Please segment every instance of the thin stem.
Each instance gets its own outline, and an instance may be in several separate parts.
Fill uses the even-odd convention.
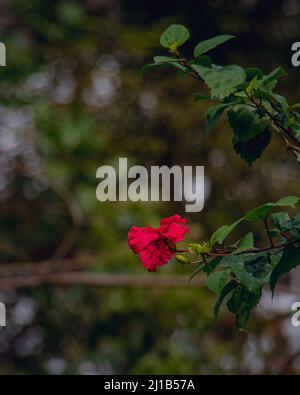
[[[172,53],[177,57],[175,58],[180,59],[179,62],[182,66],[186,67],[191,72],[183,71],[182,69],[182,71],[196,79],[203,81],[202,77],[199,75],[187,61],[181,57],[178,51],[174,52],[176,53]]]
[[[292,135],[290,130],[285,128],[279,124],[277,119],[273,115],[273,114],[269,112],[267,108],[262,105],[262,99],[256,100],[253,96],[246,92],[246,94],[250,102],[249,106],[256,108],[262,107],[268,116],[270,120],[270,124],[273,130],[282,138],[286,145],[288,151],[292,153],[295,157],[299,164],[300,162],[300,141]],[[186,68],[185,70],[180,70],[184,73],[194,78],[203,82],[202,78],[199,74],[185,59],[181,57],[178,51],[172,53],[178,60],[180,64]]]
[[[240,255],[252,253],[250,254],[258,254],[262,252],[270,252],[270,253],[275,250],[279,250],[295,244],[300,243],[300,239],[296,239],[298,240],[291,240],[285,243],[277,244],[273,244],[273,246],[271,246],[260,248],[251,249],[237,253],[236,255]],[[209,257],[226,257],[231,255],[231,253],[225,252],[223,253],[206,253],[205,255]],[[195,264],[203,262],[203,260],[199,261],[189,262]]]
[[[206,257],[204,253],[201,254],[203,262],[206,264],[207,264],[207,262]]]
[[[270,242],[270,246],[273,248],[274,247],[274,243],[272,238],[270,230],[267,219],[265,217],[264,222],[266,229],[268,237]]]
[[[286,129],[284,129],[281,124],[279,126],[278,121],[270,111],[262,105],[261,100],[258,103],[253,96],[251,96],[246,92],[247,96],[252,104],[251,106],[255,107],[256,108],[262,107],[268,116],[270,120],[270,124],[273,129],[284,141],[287,147],[287,150],[293,154],[298,162],[300,162],[300,143],[295,137],[290,134],[290,130]]]
[[[279,234],[287,240],[291,241],[291,238],[287,236],[284,232],[282,232]]]

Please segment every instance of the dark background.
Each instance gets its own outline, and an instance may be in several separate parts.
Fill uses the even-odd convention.
[[[177,274],[187,281],[189,272],[173,261],[155,274],[148,274],[127,247],[127,233],[130,226],[157,225],[161,217],[178,213],[187,218],[194,241],[207,239],[216,226],[232,222],[252,207],[291,194],[300,195],[299,169],[278,139],[274,139],[262,157],[251,168],[239,158],[232,148],[230,131],[225,117],[210,137],[203,135],[204,117],[208,104],[195,103],[193,97],[202,86],[189,78],[177,79],[171,70],[157,70],[145,75],[140,74],[141,67],[155,55],[165,53],[159,46],[160,33],[171,23],[185,24],[193,37],[182,49],[187,56],[198,41],[223,33],[234,34],[238,38],[213,51],[215,63],[260,67],[267,73],[281,64],[289,74],[280,83],[279,90],[292,103],[300,100],[300,70],[291,66],[291,43],[300,40],[300,0],[265,1],[251,0],[229,1],[139,1],[95,0],[73,1],[2,0],[0,6],[0,39],[7,47],[7,66],[0,69],[0,300],[7,304],[7,328],[0,328],[0,374],[104,374],[185,374],[256,373],[260,374],[299,373],[300,329],[290,326],[290,305],[300,297],[287,292],[279,292],[272,303],[268,292],[250,321],[249,332],[237,332],[230,314],[224,312],[216,323],[212,314],[213,295],[203,287],[186,285],[179,287],[140,286],[138,274],[156,279]],[[127,156],[130,164],[151,165],[205,165],[207,198],[205,208],[201,213],[185,214],[183,203],[101,203],[96,200],[96,169],[103,164],[117,165],[119,156]],[[47,283],[45,275],[54,267],[56,271],[77,272],[79,284],[61,285],[54,278]],[[95,286],[82,277],[82,273],[99,278],[105,274],[113,274],[107,286]],[[115,287],[115,279],[122,274],[131,276],[131,286]],[[287,284],[298,285],[295,273]]]

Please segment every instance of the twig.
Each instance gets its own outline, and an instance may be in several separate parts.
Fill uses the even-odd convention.
[[[300,163],[300,143],[295,137],[291,135],[289,131],[284,129],[281,125],[278,125],[278,123],[276,119],[270,111],[261,104],[261,100],[260,102],[258,102],[251,96],[246,92],[247,95],[249,99],[255,108],[257,108],[262,107],[268,116],[270,120],[270,124],[273,129],[284,141],[287,147],[288,151],[292,153],[295,157],[298,162]]]
[[[266,217],[264,220],[264,222],[266,229],[268,237],[270,244],[271,247],[274,248],[274,244],[270,231],[267,219]]]
[[[104,287],[143,287],[147,286],[152,287],[187,287],[203,285],[204,284],[203,277],[198,277],[194,282],[188,282],[187,278],[180,275],[158,276],[156,274],[150,275],[121,275],[103,274],[88,272],[71,272],[69,273],[56,273],[41,275],[33,275],[8,277],[0,279],[0,290],[38,287],[49,284],[54,285],[72,286],[77,285]]]
[[[85,267],[89,266],[89,262],[92,262],[93,257],[89,256],[84,256],[86,257],[68,259],[50,260],[33,262],[15,263],[17,262],[8,263],[4,263],[0,264],[0,279],[3,277],[9,277],[17,275],[35,275],[51,273],[62,270],[66,271],[71,271],[81,269]]]
[[[179,62],[182,66],[187,67],[185,68],[191,71],[189,71],[178,69],[184,72],[186,74],[198,80],[203,81],[202,77],[201,77],[185,59],[181,57],[178,51],[177,51],[174,53],[171,54],[175,54],[175,55]]]
[[[41,275],[15,276],[0,279],[0,290],[8,290],[26,288],[32,288],[41,287],[45,285],[64,286],[72,286],[79,285],[84,286],[107,287],[130,287],[134,288],[147,287],[152,287],[156,288],[165,287],[187,287],[185,288],[198,287],[204,285],[204,277],[200,276],[196,277],[193,281],[189,281],[185,276],[179,275],[162,275],[158,276],[154,273],[145,275],[120,275],[86,272],[72,272],[70,273],[57,273]],[[292,293],[300,296],[300,290],[279,284],[277,288],[278,292]]]
[[[274,242],[272,246],[271,246],[260,248],[251,249],[240,252],[234,255],[240,255],[252,253],[253,254],[257,254],[263,252],[270,252],[274,250],[279,250],[287,247],[287,246],[295,244],[300,243],[300,239],[296,239],[298,240],[291,240],[285,243],[275,245]],[[233,250],[230,252],[220,252],[216,253],[216,252],[209,253],[205,253],[206,256],[211,257],[226,257],[232,255]],[[202,260],[200,261],[195,261],[189,263],[197,264],[203,262]]]

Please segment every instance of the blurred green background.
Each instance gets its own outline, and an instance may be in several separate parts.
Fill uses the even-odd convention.
[[[202,85],[188,78],[177,79],[172,70],[157,70],[142,76],[139,69],[154,56],[165,52],[159,46],[159,35],[171,22],[189,26],[193,39],[182,49],[187,55],[198,41],[223,33],[235,34],[238,38],[214,51],[214,61],[222,64],[235,63],[245,66],[258,66],[268,73],[280,64],[290,74],[280,82],[280,90],[292,102],[299,101],[300,87],[299,70],[291,66],[291,44],[300,38],[300,0],[181,1],[61,0],[2,0],[0,6],[0,39],[7,47],[7,67],[0,67],[0,260],[6,276],[10,275],[8,264],[29,262],[37,267],[40,262],[58,258],[70,263],[74,259],[84,259],[84,272],[155,276],[176,273],[188,278],[188,271],[174,261],[154,273],[147,273],[127,247],[127,233],[130,226],[157,226],[161,217],[178,213],[187,218],[193,241],[205,239],[217,226],[232,222],[250,208],[289,194],[300,195],[299,168],[276,137],[263,155],[252,167],[241,161],[232,148],[231,135],[225,117],[210,137],[205,137],[203,131],[206,104],[195,103],[193,97]],[[239,374],[246,373],[271,374],[300,372],[300,330],[291,327],[289,316],[291,303],[297,300],[297,295],[277,294],[272,305],[269,293],[253,316],[247,333],[237,332],[231,315],[225,312],[216,323],[211,312],[214,295],[202,287],[140,287],[138,281],[133,287],[120,287],[43,285],[39,287],[0,287],[0,300],[7,304],[7,328],[0,328],[0,374],[7,374]],[[207,199],[203,212],[186,215],[182,203],[101,203],[96,200],[96,168],[106,164],[116,165],[120,156],[127,156],[130,164],[151,165],[205,165]]]

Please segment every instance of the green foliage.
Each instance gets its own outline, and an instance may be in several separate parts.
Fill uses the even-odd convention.
[[[192,253],[196,253],[194,254],[199,255],[201,254],[210,252],[210,246],[206,243],[205,242],[201,244],[197,243],[190,243],[189,246],[189,251]]]
[[[276,213],[275,213],[270,216],[271,220],[275,227],[276,228],[280,231],[281,230],[283,230],[284,226],[290,219],[289,214],[285,212],[278,212]]]
[[[230,259],[230,267],[231,271],[236,278],[239,282],[241,284],[251,292],[252,292],[260,288],[267,283],[267,278],[255,275],[255,272],[251,272],[249,268],[253,264],[259,263],[264,266],[267,261],[267,254],[262,254],[258,257],[251,253],[252,254],[246,254],[240,255]]]
[[[206,113],[206,117],[207,121],[205,127],[205,132],[208,133],[214,128],[219,119],[222,115],[224,111],[228,106],[228,104],[220,104],[210,107]]]
[[[299,198],[295,196],[288,196],[283,198],[282,198],[275,202],[268,203],[251,210],[244,215],[244,219],[247,221],[258,221],[265,220],[266,218],[274,208],[281,207],[290,207],[294,208],[297,203],[299,200]]]
[[[234,229],[243,219],[239,219],[232,224],[230,225],[224,225],[217,229],[213,234],[210,239],[210,245],[213,246],[214,246],[217,241],[219,244],[223,244],[224,241]]]
[[[222,289],[219,293],[219,295],[215,303],[214,308],[214,313],[216,319],[218,317],[221,306],[225,298],[238,286],[238,282],[235,280],[233,279],[227,283]]]
[[[263,133],[258,134],[255,138],[251,139],[246,142],[241,141],[241,137],[235,134],[232,140],[233,146],[235,150],[240,156],[243,159],[250,165],[257,159],[261,156],[262,153],[269,144],[271,139],[271,133],[267,128]]]
[[[274,292],[277,283],[280,278],[281,277],[285,274],[289,272],[300,264],[300,248],[293,245],[291,245],[284,249],[282,256],[273,271],[270,278],[270,286],[273,292]]]
[[[267,75],[257,68],[246,68],[236,65],[216,65],[206,53],[234,37],[230,35],[222,35],[200,42],[195,48],[192,60],[182,56],[176,49],[190,37],[187,29],[178,25],[172,25],[161,35],[161,44],[169,49],[172,57],[154,57],[154,63],[167,65],[171,64],[182,72],[204,83],[209,90],[209,94],[196,93],[195,101],[211,100],[215,102],[206,111],[205,133],[211,132],[225,111],[227,112],[229,124],[233,132],[232,143],[235,151],[250,165],[259,158],[270,143],[273,130],[281,137],[290,152],[300,161],[300,114],[296,113],[297,105],[290,106],[286,98],[274,91],[279,78],[287,74],[280,66]],[[197,267],[190,278],[202,272],[206,275],[206,283],[209,289],[219,295],[214,309],[217,316],[223,300],[230,294],[230,298],[227,304],[228,309],[236,315],[236,323],[239,328],[244,328],[252,310],[259,302],[263,286],[269,282],[273,292],[279,278],[300,264],[300,215],[290,218],[287,212],[279,212],[271,215],[272,211],[284,207],[294,208],[299,199],[294,196],[288,196],[277,201],[265,204],[249,211],[240,219],[230,225],[223,225],[210,236],[209,246],[203,243],[190,245],[188,252],[201,258],[197,263]],[[251,222],[260,221],[265,228],[269,247],[256,247],[253,233],[249,232],[233,244],[225,246],[225,241],[242,221]],[[275,228],[270,228],[270,219]]]
[[[244,328],[250,316],[251,311],[256,307],[259,302],[261,295],[262,290],[263,289],[259,288],[251,292],[243,285],[238,285],[235,289],[232,294],[232,295],[227,304],[228,310],[234,314],[236,318],[236,324],[237,328],[242,329]]]
[[[246,79],[246,75],[244,69],[238,66],[234,65],[223,66],[218,66],[212,65],[212,68],[205,67],[198,65],[193,65],[193,69],[196,70],[199,75],[204,81],[211,91],[211,95],[212,99],[216,99],[221,101],[227,97],[236,90],[237,86],[241,85]]]
[[[279,67],[277,68],[267,75],[262,77],[260,81],[260,86],[267,86],[270,88],[274,88],[277,83],[278,78],[279,78],[282,76],[287,75],[282,67]]]
[[[228,116],[229,122],[232,128],[234,133],[239,139],[242,143],[246,143],[255,138],[258,134],[263,133],[268,126],[268,122],[266,118],[262,119],[255,109],[251,108],[243,103],[232,108],[228,112]]]
[[[201,93],[197,93],[195,96],[195,101],[203,101],[210,100],[211,98],[211,96],[207,94]]]
[[[246,68],[236,65],[217,65],[212,62],[211,58],[204,54],[233,38],[233,35],[220,35],[198,43],[194,50],[194,57],[190,60],[180,55],[177,48],[189,39],[189,31],[181,25],[171,25],[162,35],[160,40],[163,47],[167,47],[173,56],[173,63],[171,58],[161,57],[155,57],[155,63],[147,66],[151,68],[164,65],[171,65],[183,73],[200,80],[209,88],[210,94],[196,94],[196,101],[209,100],[219,101],[207,110],[205,131],[209,132],[215,127],[223,112],[227,111],[230,125],[233,131],[232,143],[235,150],[240,156],[244,160],[250,165],[260,157],[270,142],[272,130],[281,137],[288,149],[300,163],[300,129],[299,114],[295,110],[299,109],[298,105],[291,106],[284,96],[274,92],[278,79],[286,74],[280,66],[268,74],[264,74],[259,68]]]
[[[215,272],[209,275],[206,280],[206,284],[209,289],[214,292],[218,294],[221,292],[230,277],[230,272],[229,270],[225,270],[223,271]]]
[[[248,232],[248,233],[244,235],[242,239],[238,242],[237,249],[233,252],[236,254],[247,250],[253,247],[254,243],[254,237],[252,232]]]
[[[192,103],[195,91],[208,93],[199,80],[184,77],[175,81],[175,75],[184,75],[179,68],[179,62],[161,63],[150,68],[156,75],[144,84],[143,79],[136,76],[135,67],[152,55],[153,44],[166,18],[181,14],[185,21],[195,21],[195,9],[181,2],[177,7],[170,5],[162,20],[162,10],[151,3],[133,2],[59,0],[55,1],[14,0],[1,2],[2,40],[7,45],[8,67],[1,67],[1,128],[8,128],[8,142],[15,139],[12,123],[17,123],[17,139],[22,146],[13,144],[10,152],[1,149],[2,165],[1,186],[1,262],[32,262],[38,271],[40,260],[51,258],[57,246],[72,231],[72,220],[62,199],[51,189],[20,175],[18,170],[26,168],[40,175],[43,165],[56,182],[61,181],[71,197],[77,198],[85,214],[84,229],[66,258],[89,257],[82,270],[133,275],[140,273],[147,276],[127,248],[126,237],[129,225],[155,223],[160,217],[170,215],[170,204],[121,203],[99,205],[95,198],[95,167],[104,164],[113,164],[117,156],[126,153],[132,164],[150,163],[165,163],[166,157],[176,155],[180,146],[180,161],[199,164],[202,160],[198,148],[199,133],[196,129],[210,103]],[[89,364],[94,373],[131,374],[208,374],[270,373],[270,361],[276,358],[276,372],[281,360],[285,363],[289,358],[286,336],[282,330],[283,315],[276,316],[276,326],[271,316],[257,315],[251,324],[253,331],[251,338],[258,347],[267,340],[269,347],[258,349],[260,363],[255,365],[242,353],[248,337],[237,335],[224,315],[216,326],[210,316],[210,305],[215,295],[202,287],[123,287],[59,286],[51,285],[12,291],[1,289],[1,296],[8,301],[9,328],[1,330],[1,374],[53,374],[52,366],[67,374],[82,374]],[[231,17],[240,18],[234,29],[244,35],[245,26],[252,27],[247,34],[261,35],[262,39],[247,53],[252,65],[259,62],[267,71],[276,58],[286,62],[286,38],[274,35],[275,58],[261,56],[282,9],[280,4],[264,16],[262,23],[256,23],[257,14],[265,4],[258,1],[252,9],[241,7],[233,13],[224,0],[217,9],[212,2],[201,2],[201,18],[206,20],[193,25],[198,37],[212,37],[218,27],[228,25]],[[214,181],[213,193],[205,210],[205,214],[188,216],[189,223],[207,239],[209,230],[240,216],[240,204],[224,202],[217,208],[212,202],[226,190],[232,191],[245,173],[240,162],[233,170],[229,163],[235,151],[229,149],[225,156],[231,172],[229,177],[206,161],[206,169]],[[225,131],[226,116],[220,118],[213,136],[201,139],[201,152],[209,155],[212,149],[223,150],[230,137]],[[254,207],[260,204],[260,196],[268,196],[273,188],[260,170],[254,176],[246,178],[250,188],[259,186],[259,192],[241,202]],[[159,102],[154,116],[145,116],[139,105],[139,97],[145,90],[157,96]],[[225,65],[223,58],[242,59],[243,39],[225,43],[220,63]],[[98,77],[116,85],[113,100],[104,103],[98,95]],[[299,75],[292,72],[284,92],[295,101],[299,101],[295,87]],[[277,154],[275,144],[268,149],[273,171],[278,168],[286,170],[286,165]],[[36,314],[21,323],[16,314],[23,307],[35,307]],[[175,264],[164,267],[167,273],[179,273],[199,266]],[[205,274],[216,269],[222,258],[210,257],[202,267]],[[191,61],[209,68],[213,62],[204,55]],[[293,168],[287,182],[298,192],[297,179]],[[6,160],[12,151],[18,154],[17,164]],[[283,181],[276,192],[283,195],[287,184]],[[107,72],[107,59],[118,68]],[[29,128],[23,117],[23,111],[30,114]],[[224,288],[237,286],[236,280],[230,280]],[[289,372],[299,373],[296,366],[289,365]],[[297,121],[296,106],[289,113]],[[251,72],[246,68],[247,82],[251,82]],[[59,270],[67,270],[68,261],[60,266]],[[219,55],[219,47],[207,54]],[[224,297],[224,308],[232,290]],[[29,186],[36,195],[28,195]],[[175,203],[174,208],[181,209],[181,203]],[[243,235],[237,228],[237,240]],[[37,161],[33,155],[35,149],[38,153]],[[183,52],[192,47],[183,45]],[[264,73],[257,71],[259,80]],[[152,18],[145,18],[149,10]]]
[[[227,305],[229,311],[235,314],[237,327],[241,329],[245,327],[251,312],[259,302],[264,285],[269,284],[273,292],[280,277],[300,264],[300,213],[290,218],[287,212],[279,212],[271,215],[272,210],[280,207],[294,207],[299,199],[294,196],[287,196],[275,202],[267,203],[248,212],[240,219],[229,225],[223,225],[214,232],[210,239],[209,248],[203,250],[203,244],[193,244],[193,249],[189,248],[189,253],[199,256],[202,260],[190,262],[188,257],[188,263],[197,263],[198,265],[191,278],[202,272],[206,277],[206,284],[209,289],[218,295],[213,311],[217,317],[222,303],[227,296],[231,295]],[[243,221],[260,221],[265,230],[269,246],[256,247],[253,232],[248,232],[239,240],[233,243],[225,245],[224,241],[231,236],[232,231]],[[274,226],[274,229],[270,230],[269,218]]]
[[[194,56],[197,58],[199,56],[204,54],[218,46],[233,38],[236,36],[224,34],[226,35],[220,35],[213,38],[198,43],[194,50]]]
[[[165,30],[161,36],[160,40],[160,44],[164,47],[169,49],[170,51],[175,52],[179,46],[183,44],[189,39],[190,35],[189,31],[184,27],[184,26],[175,24],[170,26]]]

